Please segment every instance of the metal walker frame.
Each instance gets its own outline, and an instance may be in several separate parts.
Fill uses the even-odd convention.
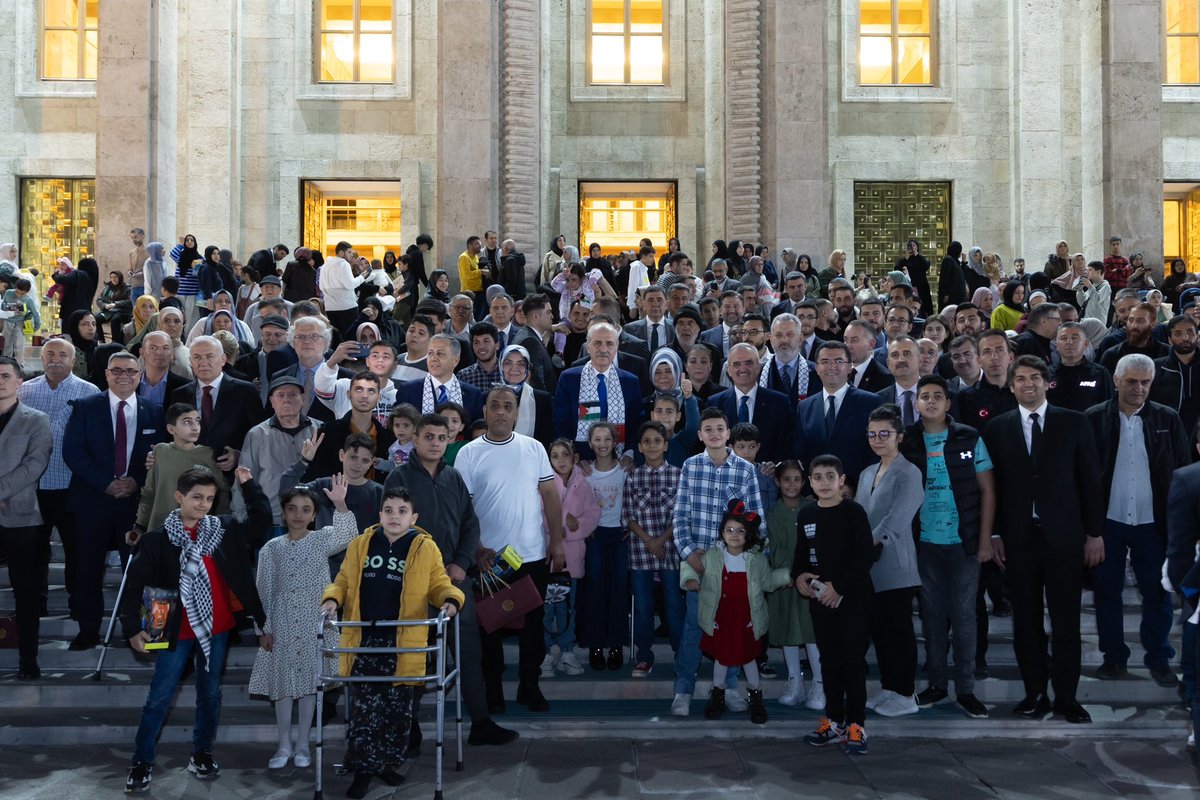
[[[323,707],[326,684],[375,683],[417,683],[436,692],[436,768],[434,800],[443,800],[443,760],[446,693],[453,686],[457,750],[456,771],[464,770],[461,689],[459,677],[460,629],[458,614],[451,618],[441,611],[437,617],[420,620],[395,620],[370,622],[329,620],[322,614],[317,634],[319,656],[318,677],[318,696],[316,704],[315,787],[314,800],[323,800]],[[436,654],[434,672],[416,676],[351,676],[329,675],[325,673],[325,656],[348,654]],[[337,628],[381,628],[426,627],[434,634],[435,644],[417,648],[343,647],[327,647],[325,643],[325,624]],[[447,629],[452,626],[455,668],[447,670]],[[349,704],[347,700],[347,718],[349,714]]]

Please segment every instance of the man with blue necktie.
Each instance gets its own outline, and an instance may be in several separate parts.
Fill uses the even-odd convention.
[[[396,391],[396,403],[411,403],[421,414],[432,413],[447,402],[454,402],[464,406],[471,422],[482,418],[483,393],[473,385],[459,381],[454,372],[461,357],[461,341],[451,334],[439,333],[431,338],[427,354],[428,375],[424,378],[400,383]]]

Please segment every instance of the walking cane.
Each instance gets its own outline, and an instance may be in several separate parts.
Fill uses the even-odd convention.
[[[137,551],[137,546],[135,542],[131,547],[130,553],[125,566],[112,613],[102,645],[95,673],[92,676],[92,681],[101,681],[103,667],[109,647],[124,590],[126,586],[129,570]]]

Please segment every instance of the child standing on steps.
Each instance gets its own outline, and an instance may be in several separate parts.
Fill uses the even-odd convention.
[[[578,582],[584,575],[585,542],[596,529],[601,517],[601,510],[594,491],[578,465],[579,457],[571,440],[561,437],[552,443],[549,454],[556,487],[562,502],[563,524],[565,539],[566,570],[570,577],[569,590],[564,597],[552,599],[548,590],[544,618],[546,654],[541,670],[542,678],[551,677],[556,668],[571,676],[581,675],[584,671],[575,654],[575,617]],[[551,652],[554,645],[560,649],[557,657]]]
[[[627,614],[629,598],[628,561],[628,546],[622,526],[623,496],[626,474],[616,457],[618,437],[617,426],[606,421],[592,423],[588,435],[588,443],[596,456],[586,480],[591,485],[601,511],[599,524],[586,546],[584,571],[585,576],[580,584],[578,631],[581,643],[590,649],[589,662],[592,670],[620,670],[624,662],[622,645],[627,635]]]
[[[772,647],[782,647],[787,673],[787,681],[778,702],[792,708],[803,702],[809,709],[824,710],[825,701],[820,659],[813,632],[810,603],[789,585],[768,594],[769,629],[768,640]],[[772,568],[792,568],[797,543],[797,515],[813,502],[802,496],[805,481],[801,465],[796,460],[785,460],[776,467],[774,477],[779,489],[779,500],[767,513],[768,528],[772,531],[768,561]],[[806,693],[801,662],[801,648],[806,651],[813,675],[813,687]]]
[[[764,724],[767,718],[756,662],[761,637],[767,633],[768,617],[765,593],[792,583],[789,569],[772,569],[762,551],[763,542],[759,534],[761,517],[737,499],[729,502],[718,531],[719,544],[704,553],[702,575],[686,561],[681,565],[680,586],[688,591],[698,591],[698,622],[702,631],[701,650],[715,660],[713,681],[704,715],[709,720],[719,719],[725,711],[725,680],[729,669],[740,667],[744,670],[749,690],[749,710],[751,723]]]
[[[314,489],[300,486],[281,492],[279,500],[287,535],[272,539],[260,550],[256,583],[269,621],[265,629],[273,648],[259,648],[250,677],[249,694],[267,696],[274,702],[280,745],[267,764],[270,769],[283,769],[292,758],[296,767],[304,768],[312,764],[308,744],[317,691],[317,673],[320,667],[312,608],[318,604],[328,583],[328,557],[344,550],[359,531],[354,514],[346,504],[348,481],[341,473],[332,478],[332,487],[323,491],[335,508],[332,526],[309,531],[316,517],[318,497]],[[294,748],[291,739],[292,704],[298,706],[297,739]],[[329,646],[336,646],[336,629],[325,634]],[[334,664],[329,663],[325,671],[330,672]]]

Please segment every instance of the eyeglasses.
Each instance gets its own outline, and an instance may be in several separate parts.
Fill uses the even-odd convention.
[[[323,340],[324,336],[318,333],[312,334],[297,334],[293,337],[296,342],[315,342]]]
[[[846,359],[840,359],[822,359],[817,362],[819,366],[826,367],[839,367],[851,363]]]
[[[135,377],[139,375],[141,371],[140,369],[132,368],[115,368],[109,367],[107,370],[109,374],[115,377]]]
[[[745,529],[741,528],[726,527],[721,530],[726,534],[743,535],[743,537],[746,533]]]
[[[877,440],[882,441],[888,441],[892,436],[895,431],[885,430],[880,431],[870,431],[866,433],[868,440],[873,441]]]

